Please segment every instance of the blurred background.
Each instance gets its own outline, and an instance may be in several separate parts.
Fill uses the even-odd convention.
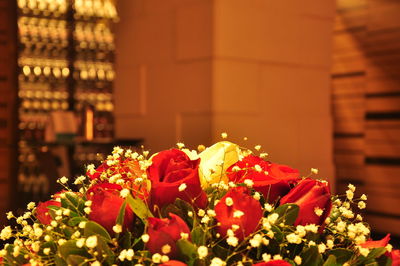
[[[152,152],[172,147],[179,141],[194,149],[200,144],[209,145],[219,140],[221,132],[228,132],[229,140],[251,147],[260,144],[271,160],[297,168],[306,176],[312,168],[319,168],[318,177],[329,180],[337,193],[345,192],[348,182],[357,185],[359,195],[366,193],[369,197],[365,217],[377,233],[389,232],[400,237],[400,19],[400,2],[395,0],[281,0],[67,0],[0,0],[0,202],[1,224],[5,223],[5,212],[10,209],[20,212],[29,201],[45,200],[58,189],[56,179],[62,176],[76,176],[84,173],[84,165],[100,162],[116,145],[140,149],[142,144]]]

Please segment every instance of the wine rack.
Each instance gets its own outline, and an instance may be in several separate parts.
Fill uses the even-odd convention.
[[[63,175],[83,174],[83,165],[100,161],[117,143],[114,138],[114,111],[113,86],[115,77],[114,62],[115,51],[113,25],[118,19],[115,0],[16,0],[17,61],[16,79],[18,89],[17,96],[18,121],[17,128],[17,168],[15,190],[19,197],[17,207],[21,207],[29,201],[44,200],[58,189],[55,185],[57,178]],[[77,136],[68,140],[48,139],[48,130],[53,114],[62,111],[73,112],[78,127]],[[87,121],[85,115],[88,110],[92,113],[90,139],[84,134]],[[136,145],[137,141],[131,141],[129,145]]]

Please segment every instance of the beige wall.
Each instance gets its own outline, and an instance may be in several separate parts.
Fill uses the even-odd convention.
[[[270,155],[271,160],[292,165],[307,175],[311,166],[320,168],[321,176],[333,177],[332,150],[332,139],[329,78],[330,73],[331,39],[334,10],[334,0],[283,1],[261,0],[216,0],[212,1],[198,0],[134,0],[130,1],[119,1],[121,21],[117,28],[117,68],[116,101],[117,135],[121,137],[146,137],[146,145],[154,151],[173,146],[175,142],[181,140],[190,145],[202,143],[208,144],[219,139],[219,134],[225,130],[235,140],[244,143],[240,140],[245,136],[249,137],[248,145],[261,144]]]

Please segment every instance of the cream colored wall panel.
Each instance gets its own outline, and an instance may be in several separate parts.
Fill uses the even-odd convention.
[[[325,93],[330,90],[329,81],[329,72],[325,70],[313,69],[308,68],[263,64],[261,71],[261,80],[262,86],[261,97],[262,105],[260,110],[267,115],[274,114],[279,116],[290,117],[302,116],[311,118],[316,117],[324,117],[326,120],[319,125],[324,128],[331,123],[329,118],[331,114],[331,97]]]
[[[261,69],[259,64],[251,62],[245,62],[230,60],[216,60],[213,64],[213,74],[212,109],[217,113],[240,114],[255,114],[259,113],[266,100],[262,98],[260,94],[261,92],[260,73]]]
[[[176,47],[176,56],[178,60],[186,60],[204,58],[210,58],[212,55],[212,48],[213,36],[212,32],[213,22],[212,13],[213,9],[212,2],[204,1],[206,2],[201,2],[190,5],[183,6],[179,6],[176,11],[176,18],[175,29],[177,38]]]
[[[332,24],[330,20],[320,20],[305,16],[300,17],[287,15],[283,13],[276,12],[268,7],[262,8],[258,8],[253,5],[248,5],[248,1],[217,1],[215,8],[215,30],[214,34],[215,38],[215,48],[214,52],[217,57],[226,57],[250,60],[265,61],[282,62],[325,67],[329,67],[330,55],[326,52],[331,46],[331,38],[326,33],[331,31]]]
[[[186,147],[193,149],[197,149],[198,144],[202,144],[207,146],[212,144],[211,139],[211,113],[178,113],[176,116],[176,140],[185,143]]]

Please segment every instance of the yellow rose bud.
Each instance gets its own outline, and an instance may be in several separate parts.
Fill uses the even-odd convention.
[[[207,188],[209,186],[214,183],[218,183],[222,181],[228,184],[228,179],[226,175],[226,170],[232,165],[238,161],[240,152],[239,146],[233,143],[226,141],[221,141],[209,147],[199,154],[201,160],[199,168],[199,174],[201,183],[203,188]]]

